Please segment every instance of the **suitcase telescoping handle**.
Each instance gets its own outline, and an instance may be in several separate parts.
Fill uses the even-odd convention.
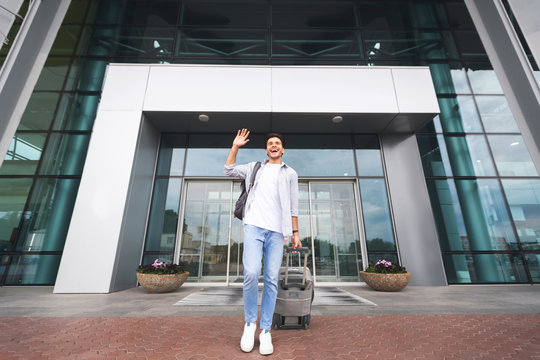
[[[303,253],[304,255],[304,263],[302,281],[301,286],[301,290],[305,290],[306,284],[305,282],[306,278],[307,261],[309,250],[309,248],[305,247],[298,247],[295,249],[292,247],[287,247],[286,250],[286,263],[285,276],[283,284],[283,287],[286,291],[288,288],[288,277],[289,259],[290,253]]]

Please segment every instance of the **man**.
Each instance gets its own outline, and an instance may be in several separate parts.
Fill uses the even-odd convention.
[[[278,288],[278,277],[283,255],[284,240],[290,236],[294,248],[301,246],[298,231],[298,176],[294,170],[282,162],[284,148],[282,134],[272,133],[267,135],[266,146],[267,159],[262,163],[246,202],[244,213],[244,248],[243,255],[244,277],[243,289],[244,299],[245,325],[240,344],[242,351],[249,352],[253,349],[257,317],[258,280],[261,272],[261,260],[264,260],[264,278],[260,320],[259,351],[263,356],[274,353],[270,332]],[[240,165],[235,164],[237,151],[248,142],[249,130],[243,129],[238,131],[226,161],[224,172],[229,176],[250,180],[256,162]]]

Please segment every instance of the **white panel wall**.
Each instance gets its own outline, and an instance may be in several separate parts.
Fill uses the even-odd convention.
[[[337,68],[327,67],[323,68],[313,67],[287,67],[279,68],[272,68],[272,111],[277,112],[318,113],[397,113],[398,109],[396,99],[394,95],[394,85],[390,68],[357,68],[347,67]]]
[[[144,110],[151,111],[201,111],[248,112],[271,112],[271,67],[200,66],[164,65],[152,65],[149,78]]]
[[[128,192],[135,176],[134,160],[141,135],[143,111],[184,111],[260,112],[333,113],[379,113],[399,115],[400,111],[415,114],[437,114],[439,110],[428,68],[308,67],[154,65],[112,64],[108,69],[103,92],[95,123],[79,190],[55,286],[54,293],[101,293],[114,291],[116,284],[125,283],[125,275],[114,271],[116,262],[118,271],[126,271],[134,257],[128,243],[120,241],[130,223],[126,216],[131,213]],[[122,281],[116,282],[118,276],[123,276]],[[141,199],[135,206],[143,206]]]
[[[114,266],[117,256],[117,252],[131,177],[133,164],[142,115],[142,106],[149,67],[121,66],[111,66],[108,70],[105,86],[95,122],[79,189],[54,289],[54,293],[106,293],[110,291]]]

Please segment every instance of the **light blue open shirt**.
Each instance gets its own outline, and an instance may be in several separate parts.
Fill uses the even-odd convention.
[[[278,189],[281,207],[282,225],[282,232],[283,236],[292,236],[292,216],[298,216],[298,177],[296,171],[282,162],[279,175],[278,184]],[[224,169],[224,173],[229,176],[244,179],[250,179],[256,162],[249,162],[251,163],[238,165],[237,164],[225,165]],[[254,198],[254,190],[258,183],[258,180],[264,167],[269,162],[266,160],[261,163],[261,167],[256,175],[253,187],[249,192],[243,214],[247,213]],[[246,183],[246,190],[249,184]],[[244,180],[247,182],[250,180]]]

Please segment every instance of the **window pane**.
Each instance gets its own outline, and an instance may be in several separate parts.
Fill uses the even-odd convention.
[[[444,132],[483,132],[474,102],[474,101],[472,96],[458,96],[451,98],[439,98],[438,100],[440,108],[440,113],[441,125]]]
[[[447,155],[443,155],[443,160],[448,156],[452,169],[453,176],[495,176],[495,169],[493,165],[487,144],[484,135],[454,136],[450,135],[444,137],[446,148],[441,146],[441,151],[447,151]]]
[[[61,255],[15,255],[9,269],[6,284],[11,285],[21,285],[25,284],[40,285],[51,285],[55,283],[56,278],[61,258]]]
[[[186,143],[186,135],[182,134],[164,134],[161,141],[158,165],[157,171],[157,175],[168,176],[166,175],[175,176],[182,176],[183,172]]]
[[[182,183],[182,179],[156,179],[154,188],[146,241],[145,246],[145,251],[170,251],[174,250],[178,220],[180,195]]]
[[[510,180],[504,179],[502,182],[506,196],[522,247],[525,250],[540,250],[540,180]]]
[[[387,1],[362,1],[359,5],[359,13],[361,18],[362,24],[365,28],[389,28],[428,27],[435,27],[444,26],[447,22],[441,10],[439,5],[428,2],[409,2]]]
[[[191,0],[183,2],[182,17],[180,21],[182,25],[208,26],[231,27],[267,27],[266,17],[266,2],[262,1],[247,0],[225,1],[227,2],[212,0]]]
[[[470,94],[471,92],[466,75],[465,69],[461,68],[461,65],[445,64],[431,64],[429,65],[436,91],[439,94]]]
[[[484,126],[486,132],[520,132],[518,127],[508,105],[506,98],[503,96],[477,96],[476,99],[480,113]]]
[[[34,89],[42,91],[44,90],[51,91],[58,91],[62,90],[64,81],[70,64],[71,59],[67,57],[65,58],[53,57],[49,57],[46,62],[41,72],[38,80]]]
[[[354,142],[357,162],[358,170],[358,176],[382,176],[384,175],[381,155],[380,150],[379,140],[377,135],[354,135]]]
[[[529,271],[531,275],[532,281],[536,283],[540,282],[540,254],[526,254],[525,256]]]
[[[432,209],[436,223],[441,247],[443,251],[464,251],[464,244],[468,244],[467,237],[467,232],[460,206],[459,200],[454,182],[451,180],[426,180],[432,206]]]
[[[488,57],[486,53],[480,38],[476,31],[454,31],[455,40],[460,53],[461,57],[479,58],[483,58]]]
[[[40,167],[39,174],[44,175],[81,175],[83,168],[90,139],[90,135],[76,134],[66,134],[52,133],[49,138],[45,152]]]
[[[11,142],[1,167],[0,168],[0,175],[31,175],[35,173],[39,160],[41,156],[46,137],[46,134],[38,133],[16,133]]]
[[[244,30],[232,30],[217,28],[199,29],[188,29],[180,31],[178,36],[175,56],[221,56],[230,57],[253,56],[262,56],[266,57],[268,55],[267,42],[267,34],[266,30],[258,30],[254,29]]]
[[[355,176],[355,170],[353,154],[352,150],[336,149],[286,149],[283,158],[284,162],[289,165],[297,172],[299,176],[344,176],[346,177]],[[340,159],[340,161],[335,161],[335,159]]]
[[[16,240],[16,235],[27,199],[31,184],[32,184],[32,179],[4,179],[0,178],[0,251],[5,251],[9,250],[13,247]]]
[[[452,172],[443,136],[425,135],[418,135],[417,138],[419,149],[423,165],[424,172],[426,176],[451,176]]]
[[[24,215],[24,218],[19,230],[17,246],[17,251],[62,251],[63,249],[75,201],[80,180],[74,179],[45,178],[36,180],[30,201]]]
[[[177,20],[179,9],[179,5],[177,0],[153,0],[151,1],[130,1],[124,9],[125,17],[120,21],[124,24],[135,25],[158,26],[174,26]]]
[[[41,92],[34,92],[31,97],[24,112],[20,123],[17,130],[48,130],[53,119],[59,96],[57,93]]]
[[[490,135],[488,138],[498,171],[501,176],[538,176],[538,174],[525,145],[523,139],[520,135]]]
[[[84,95],[76,93],[69,93],[62,96],[53,126],[53,130],[73,130],[86,131],[91,130],[96,116],[98,103],[100,99],[100,95]]]
[[[497,180],[486,179],[482,180],[427,180],[434,214],[443,251],[499,251],[518,250],[517,241],[515,237],[509,215]]]
[[[360,188],[364,220],[364,224],[366,235],[366,240],[368,251],[390,251],[395,250],[394,236],[393,232],[384,179],[360,179]]]
[[[77,25],[67,25],[63,24],[59,29],[55,40],[50,51],[50,55],[71,55],[74,51],[75,47],[81,31],[81,26]]]
[[[512,283],[524,283],[528,281],[526,275],[522,259],[519,255],[499,254],[481,254],[443,255],[443,260],[449,284],[472,283],[499,283],[503,282]]]
[[[274,1],[272,4],[272,27],[277,28],[312,28],[329,27],[333,28],[354,27],[359,25],[355,13],[355,5],[348,2],[324,1]]]
[[[473,93],[478,94],[503,94],[502,89],[494,71],[486,67],[491,65],[481,65],[472,65],[467,71],[468,76],[473,90]]]
[[[272,32],[272,56],[309,57],[362,57],[360,33],[355,30],[312,30],[308,31],[302,30],[277,30]]]

